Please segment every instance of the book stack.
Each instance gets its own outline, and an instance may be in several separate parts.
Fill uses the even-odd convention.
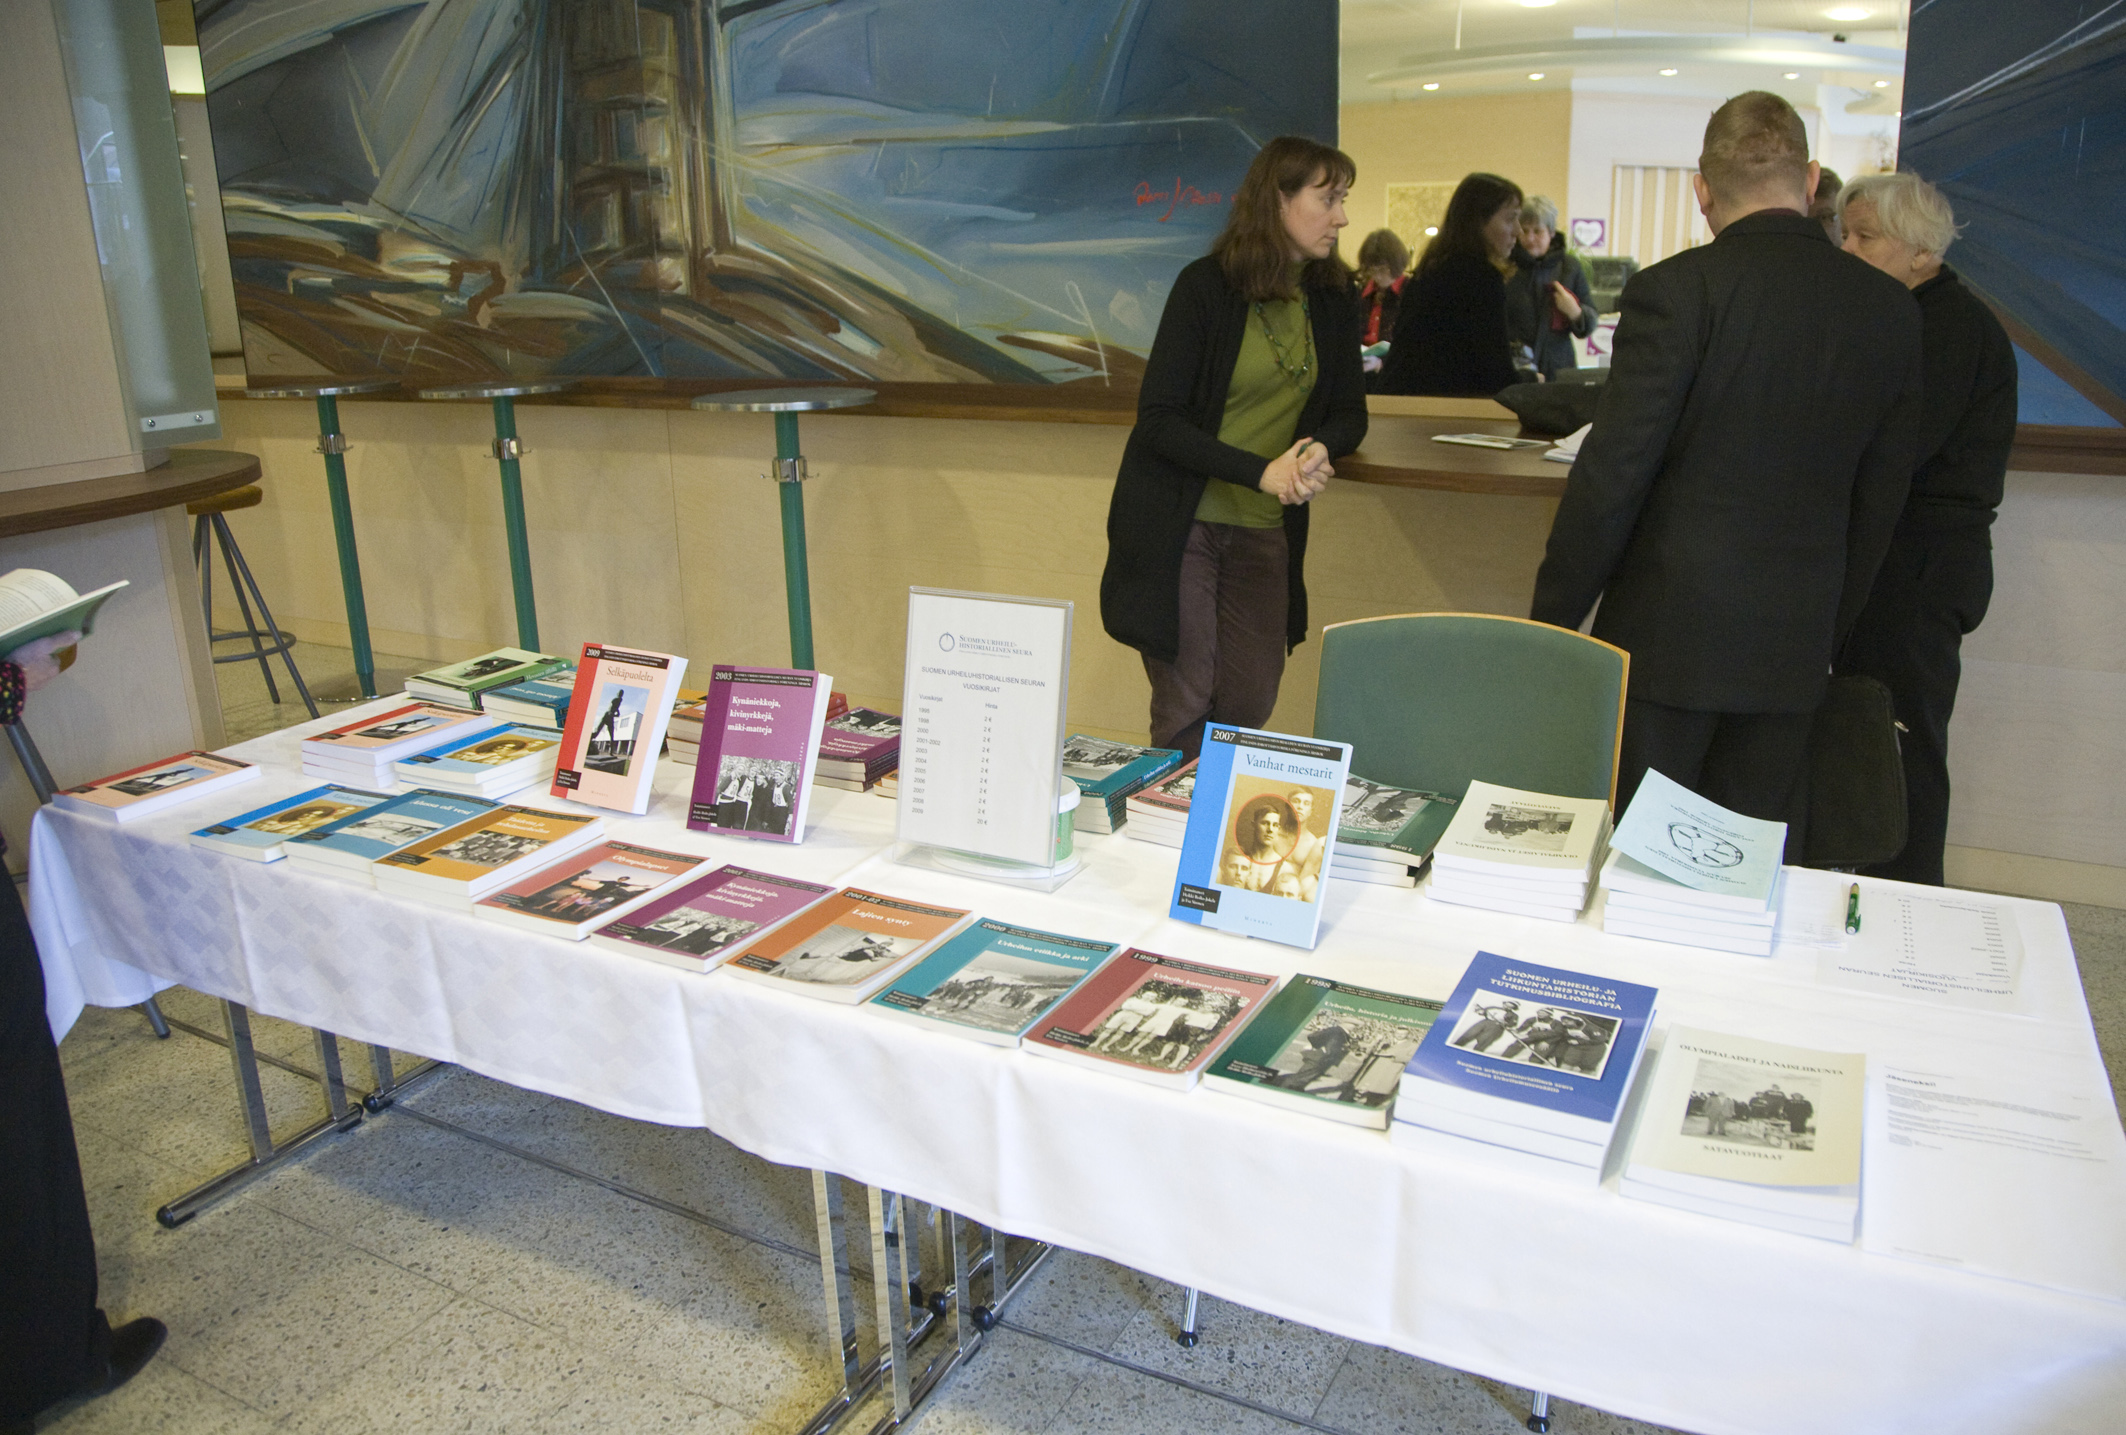
[[[495,803],[469,795],[418,790],[398,795],[288,839],[284,850],[293,868],[365,887],[374,886],[372,864],[429,837],[494,809]]]
[[[704,709],[708,693],[703,689],[680,688],[665,735],[666,754],[674,760],[686,765],[696,765],[698,758]]]
[[[1844,1243],[1854,1240],[1859,1214],[1865,1056],[1829,1053],[1678,1026],[1670,1031],[1635,1130],[1619,1192],[1636,1199]]]
[[[815,783],[850,791],[866,791],[891,775],[897,778],[902,724],[899,716],[867,708],[856,708],[828,718],[823,729],[814,779]]]
[[[728,865],[685,880],[590,934],[590,941],[636,956],[697,973],[711,971],[746,942],[767,933],[836,889]]]
[[[1271,995],[1277,982],[1270,976],[1178,960],[1131,948],[1103,965],[1025,1036],[1024,1050],[1178,1090],[1193,1089],[1205,1068],[1240,1030],[1249,1014]]]
[[[496,799],[531,786],[550,783],[563,737],[558,730],[534,726],[512,725],[474,734],[395,762],[393,769],[398,782]]]
[[[1385,1130],[1404,1069],[1441,1009],[1441,1002],[1354,986],[1315,976],[1297,975],[1269,1000],[1209,1068],[1206,1081],[1213,1087],[1247,1098],[1370,1129]]]
[[[1759,956],[1770,955],[1778,919],[1786,825],[1745,817],[1698,796],[1656,771],[1649,770],[1616,830],[1600,881],[1607,893],[1603,911],[1603,930],[1631,936]]]
[[[1176,848],[1183,846],[1196,776],[1197,762],[1193,760],[1175,770],[1171,775],[1129,795],[1125,800],[1126,834],[1134,838]]]
[[[263,770],[250,763],[194,750],[59,791],[53,797],[54,807],[111,822],[126,823],[155,815],[171,807],[256,779]]]
[[[882,776],[871,791],[889,800],[898,801],[898,773],[897,769]]]
[[[706,865],[707,860],[697,855],[655,849],[607,839],[592,844],[520,877],[475,904],[475,916],[571,940],[581,940],[603,923],[635,910]]]
[[[1105,834],[1123,829],[1128,819],[1127,800],[1131,795],[1174,770],[1183,758],[1178,750],[1131,745],[1074,733],[1065,740],[1062,759],[1062,773],[1077,783],[1082,799],[1075,810],[1074,824],[1077,830]]]
[[[871,1000],[869,1009],[892,1018],[988,1044],[1015,1048],[1029,1029],[1120,949],[1117,944],[1060,935],[984,919],[946,941]]]
[[[401,759],[489,731],[501,725],[496,717],[462,708],[420,703],[402,706],[308,739],[302,742],[302,769],[305,775],[361,787],[391,789],[399,780],[393,765]]]
[[[1584,908],[1609,835],[1609,810],[1603,798],[1577,799],[1522,791],[1473,780],[1433,854],[1430,896],[1446,902],[1563,922],[1575,922]]]
[[[329,785],[322,786],[198,829],[189,835],[190,844],[242,859],[264,863],[284,858],[286,841],[388,800],[387,794]]]
[[[560,730],[566,726],[570,701],[574,686],[574,672],[564,669],[545,677],[514,683],[488,692],[482,699],[482,711],[501,721]]]
[[[1478,953],[1408,1063],[1395,1102],[1390,1134],[1397,1144],[1428,1150],[1446,1149],[1592,1184],[1599,1183],[1605,1157],[1646,1046],[1658,992],[1648,986]]]
[[[544,678],[570,666],[566,659],[516,648],[503,648],[460,663],[451,664],[408,677],[405,686],[406,694],[421,701],[457,707],[482,709],[484,695],[517,683]]]
[[[381,892],[468,912],[479,899],[594,841],[604,830],[604,819],[586,814],[512,806],[495,807],[379,859],[372,869],[375,886]]]
[[[1328,874],[1336,878],[1409,888],[1415,886],[1419,872],[1457,800],[1434,793],[1395,787],[1353,775],[1346,779],[1338,818],[1336,850]]]
[[[828,1000],[854,1004],[871,996],[939,943],[958,932],[973,916],[968,910],[922,905],[851,887],[820,900],[795,917],[733,952],[725,966],[733,975]]]

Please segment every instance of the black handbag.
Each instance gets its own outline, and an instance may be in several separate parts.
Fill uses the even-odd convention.
[[[1808,813],[1803,856],[1804,865],[1821,868],[1855,868],[1894,859],[1904,848],[1908,834],[1907,796],[1892,695],[1880,680],[1862,675],[1833,676],[1811,727],[1808,756]]]
[[[1494,399],[1514,413],[1530,433],[1545,435],[1565,436],[1592,422],[1603,391],[1600,382],[1546,383],[1529,382],[1511,385],[1495,394]]]

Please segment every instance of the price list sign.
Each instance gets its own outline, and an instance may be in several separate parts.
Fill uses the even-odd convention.
[[[913,588],[910,592],[898,809],[898,841],[1048,868],[1053,865],[1073,607],[1071,602]]]

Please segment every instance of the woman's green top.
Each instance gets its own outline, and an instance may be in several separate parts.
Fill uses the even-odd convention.
[[[1318,375],[1319,364],[1313,348],[1310,319],[1304,301],[1295,298],[1251,305],[1217,438],[1269,461],[1285,451],[1299,437],[1294,428]],[[1209,478],[1194,517],[1199,521],[1251,528],[1280,528],[1284,506],[1272,493]]]

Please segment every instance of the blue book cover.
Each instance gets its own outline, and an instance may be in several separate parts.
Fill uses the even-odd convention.
[[[1076,783],[1086,799],[1113,804],[1178,766],[1183,755],[1177,750],[1132,745],[1074,733],[1065,740],[1062,757],[1062,773]]]
[[[194,831],[189,837],[195,845],[259,861],[275,861],[284,856],[283,846],[289,839],[318,829],[390,799],[387,794],[326,784]]]
[[[483,695],[483,704],[499,698],[507,701],[539,706],[553,713],[555,728],[564,727],[568,708],[573,689],[573,672],[569,671],[556,678],[542,678],[523,681],[493,690]]]
[[[477,797],[422,789],[395,797],[290,840],[290,856],[299,851],[335,865],[365,865],[410,846],[443,829],[495,809],[499,804]]]
[[[971,1037],[999,1045],[1016,1045],[1026,1031],[1120,949],[1119,944],[1067,936],[981,919],[934,951],[873,999],[871,1005],[889,1014],[938,1023]]]
[[[400,764],[448,774],[475,781],[493,776],[498,770],[545,753],[557,754],[563,737],[560,730],[526,725],[513,725],[453,740],[434,749],[400,760]]]
[[[1317,940],[1323,882],[1333,854],[1340,799],[1349,772],[1350,745],[1211,724],[1202,744],[1170,914],[1176,919],[1311,949]]]
[[[1763,911],[1779,877],[1787,830],[1785,823],[1749,818],[1702,797],[1650,768],[1611,837],[1610,848],[1637,862],[1616,885],[1666,896],[1676,883],[1699,892],[1736,900],[1728,904]]]
[[[1656,988],[1478,952],[1406,1068],[1405,1075],[1478,1096],[1524,1103],[1568,1120],[1608,1126],[1617,1118],[1645,1043],[1657,998]],[[1407,1099],[1415,1083],[1406,1079],[1402,1089]]]

